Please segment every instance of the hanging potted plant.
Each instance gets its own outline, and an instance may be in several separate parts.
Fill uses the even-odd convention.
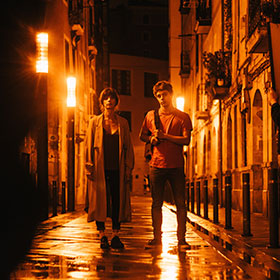
[[[213,94],[218,93],[222,93],[228,90],[229,87],[231,83],[230,63],[231,59],[230,52],[224,52],[220,50],[214,53],[208,52],[204,52],[203,55],[203,64],[207,71],[206,76],[206,87],[211,90],[209,91]]]

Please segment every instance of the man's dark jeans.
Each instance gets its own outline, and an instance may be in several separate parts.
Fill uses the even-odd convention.
[[[152,195],[153,202],[152,203],[152,219],[155,239],[161,239],[162,213],[162,209],[164,194],[164,187],[167,180],[168,180],[171,186],[177,210],[177,236],[178,240],[185,239],[186,227],[186,215],[185,192],[185,179],[184,172],[183,168],[170,168],[172,169],[164,168],[160,168],[150,167],[150,179]]]

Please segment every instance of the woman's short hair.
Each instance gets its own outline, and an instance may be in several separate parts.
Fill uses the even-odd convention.
[[[171,83],[167,81],[163,80],[161,81],[159,81],[154,85],[153,89],[153,93],[155,96],[158,91],[162,91],[166,90],[171,94],[173,94],[173,89]]]
[[[118,105],[119,101],[119,96],[116,90],[110,87],[106,87],[108,88],[104,88],[100,94],[99,101],[101,106],[103,107],[103,103],[106,98],[110,97],[116,100],[116,106]]]

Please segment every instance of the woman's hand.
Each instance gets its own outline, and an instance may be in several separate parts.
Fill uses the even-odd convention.
[[[131,174],[132,176],[131,172],[132,173],[130,169],[126,168],[125,173],[125,182],[127,183],[131,181]]]
[[[85,165],[86,171],[86,175],[89,180],[94,181],[94,175],[93,177],[94,171],[94,164],[87,162]]]
[[[93,173],[86,173],[86,175],[88,179],[88,180],[93,181],[94,181],[94,178]]]
[[[93,173],[94,171],[94,164],[92,163],[87,162],[85,165],[86,171],[90,173]]]

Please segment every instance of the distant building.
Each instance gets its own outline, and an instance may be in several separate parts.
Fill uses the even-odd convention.
[[[110,4],[112,8],[108,11],[110,15],[108,20],[109,30],[109,45],[110,53],[116,53],[137,56],[147,57],[165,60],[168,59],[168,0],[146,0],[144,1],[131,0],[127,1],[119,1],[123,4]]]
[[[144,158],[144,143],[139,140],[139,134],[145,115],[148,111],[158,107],[158,103],[153,95],[152,86],[159,80],[168,79],[168,61],[164,60],[155,59],[136,56],[117,54],[110,54],[111,76],[111,85],[118,90],[121,99],[119,107],[120,114],[127,119],[130,125],[133,144],[136,158],[134,171],[133,172],[133,193],[142,193],[143,191],[144,175],[146,175],[148,171],[148,166]]]
[[[49,38],[45,45],[48,68],[47,73],[37,73],[35,83],[40,85],[35,96],[46,94],[45,104],[41,104],[37,100],[38,106],[42,105],[41,112],[47,109],[47,121],[46,136],[42,143],[40,136],[42,133],[36,129],[27,135],[21,149],[24,164],[34,176],[35,181],[40,185],[40,174],[43,168],[43,173],[47,173],[47,189],[45,195],[49,197],[48,202],[52,206],[52,183],[56,182],[59,193],[59,203],[62,204],[60,199],[62,182],[66,183],[66,204],[69,197],[69,159],[74,158],[74,182],[72,193],[75,205],[84,203],[86,180],[85,172],[84,143],[89,117],[98,111],[96,88],[101,88],[108,85],[108,79],[104,73],[104,63],[106,55],[104,32],[105,25],[103,11],[106,10],[106,1],[96,1],[61,0],[45,2],[43,10],[37,10],[41,20],[39,25],[35,23],[28,27],[32,30],[33,44],[36,44],[36,32],[45,32]],[[69,126],[72,122],[68,115],[70,110],[67,106],[68,93],[66,80],[70,76],[76,77],[76,90],[74,90],[76,97],[76,106],[72,109],[74,113],[74,128],[73,137],[69,133]],[[74,141],[75,150],[71,156],[68,141]],[[46,164],[39,163],[42,158],[41,150],[45,150]],[[34,49],[34,74],[35,70],[36,54]],[[107,71],[107,76],[109,72],[108,64]],[[45,80],[44,85],[40,82]]]
[[[120,114],[127,118],[129,122],[136,156],[135,168],[133,172],[133,192],[139,194],[143,193],[144,177],[148,172],[148,165],[145,161],[144,156],[144,143],[139,140],[139,132],[146,113],[150,110],[157,108],[158,104],[153,95],[152,89],[155,83],[159,80],[168,80],[168,6],[166,0],[156,1],[151,0],[141,1],[117,1],[110,4],[109,17],[109,39],[110,61],[110,80],[111,86],[117,89],[121,98],[120,107],[119,105]]]

